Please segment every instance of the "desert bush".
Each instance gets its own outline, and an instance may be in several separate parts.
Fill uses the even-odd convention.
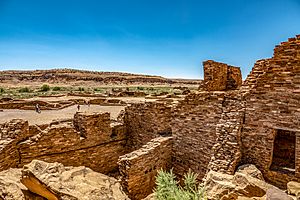
[[[56,86],[51,89],[54,91],[58,91],[62,90],[62,88],[58,86]]]
[[[5,92],[4,88],[0,88],[0,93],[4,93]]]
[[[198,175],[189,170],[187,174],[184,175],[184,187],[180,186],[176,180],[176,176],[173,174],[172,170],[169,172],[165,172],[167,171],[160,170],[156,178],[156,187],[154,191],[155,199],[158,200],[207,200],[204,189],[197,181],[197,177]]]
[[[27,87],[23,87],[25,88],[20,88],[19,91],[21,93],[26,93],[30,92],[30,89]]]
[[[86,90],[82,87],[80,87],[79,86],[78,91],[84,91]]]
[[[138,86],[137,89],[140,90],[144,90],[144,87],[142,87]]]
[[[50,86],[46,84],[44,84],[43,86],[42,84],[41,91],[45,92],[50,90]]]
[[[94,91],[97,92],[103,93],[105,90],[106,89],[100,88],[94,88]]]

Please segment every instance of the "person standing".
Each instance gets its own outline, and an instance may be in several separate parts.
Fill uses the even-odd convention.
[[[37,113],[41,113],[39,104],[37,103],[35,107],[35,109]]]

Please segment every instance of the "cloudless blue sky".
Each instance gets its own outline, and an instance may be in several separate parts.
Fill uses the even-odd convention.
[[[244,79],[257,59],[272,57],[274,46],[300,33],[300,0],[140,0],[0,0],[0,69],[27,69],[70,68],[105,71],[117,71],[161,75],[167,77],[196,78],[203,78],[202,61],[210,59],[241,67]]]

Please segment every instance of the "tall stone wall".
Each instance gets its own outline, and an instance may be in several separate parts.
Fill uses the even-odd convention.
[[[248,77],[243,88],[244,96],[246,104],[245,117],[242,134],[242,149],[243,157],[242,161],[245,163],[252,163],[258,166],[267,180],[278,186],[285,187],[287,182],[291,180],[300,180],[300,171],[299,167],[300,147],[298,144],[300,131],[300,79],[300,35],[295,38],[289,39],[289,41],[275,47],[273,58],[258,61],[254,67],[251,73]],[[278,171],[271,168],[273,160],[274,145],[276,133],[281,130],[293,132],[296,138],[295,150],[296,154],[295,163],[296,169],[289,171]]]
[[[210,91],[220,91],[231,90],[239,88],[242,84],[242,78],[240,68],[238,67],[231,66],[223,63],[212,61],[214,60],[210,60],[203,62],[204,72],[204,81],[203,86],[205,90]]]
[[[121,178],[121,184],[126,192],[132,200],[137,200],[145,198],[148,195],[153,192],[155,184],[155,180],[158,170],[162,169],[167,170],[171,169],[172,143],[172,137],[159,137],[152,140],[142,147],[142,148],[120,157],[119,162],[119,167]]]
[[[151,140],[162,135],[171,135],[171,107],[165,103],[149,102],[143,103],[133,104],[130,106],[125,108],[124,124],[126,124],[126,126],[128,137],[128,146],[131,150],[135,150],[139,148]]]
[[[209,169],[226,173],[232,174],[236,168],[238,164],[255,164],[262,172],[266,180],[277,186],[284,188],[286,187],[286,183],[292,180],[300,181],[300,113],[300,35],[295,38],[291,38],[287,43],[286,41],[275,47],[273,58],[257,61],[248,77],[239,91],[235,92],[226,92],[224,99],[222,115],[216,129],[217,140],[213,148],[213,154],[209,165]],[[235,93],[236,96],[231,96]]]
[[[241,71],[239,67],[229,66],[228,65],[227,76],[227,81],[226,90],[234,90],[239,88],[242,84],[242,78]]]
[[[242,94],[238,91],[232,91],[226,93],[224,98],[223,109],[220,121],[218,123],[216,129],[216,141],[212,149],[213,153],[209,164],[208,169],[211,170],[228,174],[234,174],[237,167],[240,163],[242,156],[242,148],[241,133],[244,119],[245,111],[245,103],[242,99]]]
[[[207,168],[213,152],[212,149],[215,143],[217,137],[216,132],[216,128],[221,116],[223,109],[223,105],[225,92],[200,92],[198,93],[189,95],[174,108],[172,116],[172,132],[174,139],[173,158],[174,172],[180,176],[187,172],[190,167],[193,171],[199,174],[199,179],[203,178],[207,170]]]

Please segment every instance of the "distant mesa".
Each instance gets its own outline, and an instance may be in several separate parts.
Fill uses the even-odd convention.
[[[199,84],[202,80],[188,79],[173,79],[165,78],[160,76],[148,75],[137,74],[117,72],[108,72],[92,71],[69,69],[52,69],[48,70],[14,70],[0,71],[0,82],[11,82],[15,81],[22,82],[38,82],[61,83],[66,82],[87,81],[94,82],[102,84],[137,84],[141,83],[168,84],[184,83],[187,84]]]

